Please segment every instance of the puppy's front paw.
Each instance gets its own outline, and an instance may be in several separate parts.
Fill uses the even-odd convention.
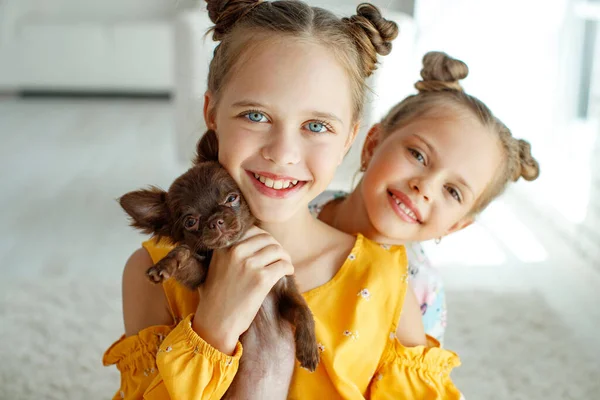
[[[166,270],[156,265],[147,270],[146,274],[150,280],[151,281],[156,284],[160,283],[165,280],[169,278],[170,276]]]

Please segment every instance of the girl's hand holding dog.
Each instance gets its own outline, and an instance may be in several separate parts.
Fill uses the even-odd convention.
[[[199,305],[193,320],[193,329],[208,343],[225,354],[233,354],[239,337],[249,328],[264,300],[274,285],[285,275],[291,275],[295,272],[289,255],[269,233],[257,227],[251,227],[239,242],[229,248],[214,251],[206,280],[199,290]]]

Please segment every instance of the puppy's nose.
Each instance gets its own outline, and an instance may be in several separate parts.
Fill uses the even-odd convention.
[[[219,219],[215,221],[212,221],[209,225],[210,229],[219,229],[219,230],[223,228],[224,223],[223,219]]]

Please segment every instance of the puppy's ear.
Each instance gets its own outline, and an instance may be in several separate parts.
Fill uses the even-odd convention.
[[[202,162],[209,161],[214,161],[218,162],[218,139],[215,131],[210,129],[206,131],[206,132],[198,142],[197,145],[197,152],[196,157],[194,160],[194,164],[198,164]]]
[[[147,234],[162,235],[168,234],[170,223],[170,215],[167,203],[167,193],[156,187],[152,187],[147,190],[140,190],[127,193],[119,199],[119,203],[131,218],[131,225]]]

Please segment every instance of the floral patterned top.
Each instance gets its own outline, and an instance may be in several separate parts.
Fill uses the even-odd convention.
[[[419,242],[411,242],[405,244],[408,259],[409,283],[415,294],[420,305],[426,334],[434,338],[443,344],[444,335],[446,327],[447,316],[445,291],[442,280],[438,272],[431,264],[425,253],[423,248]],[[346,197],[349,193],[341,191],[326,191],[315,198],[309,205],[309,209],[314,217],[318,216],[325,205],[333,200]]]

